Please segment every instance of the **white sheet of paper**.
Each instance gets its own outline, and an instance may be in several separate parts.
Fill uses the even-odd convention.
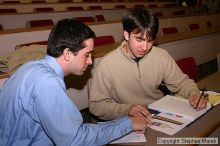
[[[132,132],[127,135],[123,137],[122,137],[119,139],[111,142],[111,144],[121,143],[125,143],[140,142],[146,142],[146,139],[144,134],[139,134],[135,132]]]
[[[157,115],[159,115],[159,116],[168,118],[182,123],[184,124],[180,125],[179,125],[164,121],[155,119],[151,119],[151,121],[153,125],[149,126],[150,128],[155,130],[158,131],[165,133],[169,135],[173,135],[182,129],[191,122],[189,119],[182,117],[176,117],[178,116],[167,114],[161,113]]]

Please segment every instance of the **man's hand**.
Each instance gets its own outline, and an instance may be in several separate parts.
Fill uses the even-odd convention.
[[[139,117],[130,117],[132,121],[133,127],[133,131],[138,132],[136,133],[141,133],[141,134],[145,133],[145,131],[149,122],[150,122],[147,118]]]
[[[198,110],[199,110],[203,109],[207,107],[208,99],[207,100],[206,96],[202,96],[201,99],[200,96],[200,94],[195,94],[197,95],[189,96],[188,99],[190,103],[193,107],[194,108]],[[200,99],[199,101],[199,97]],[[198,103],[198,107],[197,105]]]
[[[146,107],[139,105],[132,105],[129,110],[128,112],[128,116],[133,117],[146,117],[144,118],[148,117],[147,118],[151,117],[151,113],[148,111]]]

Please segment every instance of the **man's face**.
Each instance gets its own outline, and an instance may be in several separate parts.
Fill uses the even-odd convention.
[[[153,45],[153,41],[148,39],[146,34],[145,32],[143,36],[141,33],[134,34],[136,33],[131,32],[130,36],[128,33],[129,32],[124,31],[124,36],[127,41],[127,48],[130,53],[132,58],[134,59],[136,58],[140,58],[144,57],[147,53],[149,53]]]
[[[82,75],[86,70],[88,66],[92,64],[92,60],[91,53],[93,51],[94,45],[94,39],[92,38],[85,40],[84,45],[85,43],[85,48],[82,49],[76,53],[72,55],[72,59],[69,67],[71,68],[71,73],[75,74],[76,75]]]

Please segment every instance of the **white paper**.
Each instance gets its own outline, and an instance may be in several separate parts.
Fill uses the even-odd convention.
[[[187,118],[181,117],[176,115],[161,113],[156,116],[159,116],[167,118],[183,123],[182,125],[179,125],[164,121],[156,119],[151,118],[151,121],[152,125],[149,125],[150,128],[155,130],[158,131],[165,133],[169,135],[173,135],[182,129],[191,122],[191,120]]]
[[[211,108],[211,105],[209,104],[206,109],[200,110],[199,111],[193,108],[190,104],[188,100],[178,97],[168,95],[164,97],[151,104],[148,105],[148,108],[151,109],[156,110],[163,113],[169,113],[182,116],[188,118],[192,120],[190,121],[193,121],[199,117],[203,114],[210,108]]]
[[[121,143],[125,143],[140,142],[146,142],[146,139],[144,134],[139,134],[135,132],[132,132],[127,135],[123,137],[122,137],[119,139],[111,142],[111,144]]]

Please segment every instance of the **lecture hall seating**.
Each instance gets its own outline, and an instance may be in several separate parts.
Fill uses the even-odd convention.
[[[97,15],[95,16],[97,21],[105,21],[105,19],[103,15]]]
[[[207,27],[212,27],[212,23],[209,21],[206,22]]]
[[[46,26],[50,26],[54,25],[54,24],[53,20],[49,19],[45,19],[41,20],[31,20],[27,22],[26,27],[28,28],[37,27]]]
[[[0,24],[0,31],[4,30],[3,26],[4,25]]]
[[[14,0],[16,1],[2,1],[2,3],[9,4],[17,4],[22,2],[18,1]]]
[[[102,8],[102,6],[88,6],[88,9],[91,10],[101,10]]]
[[[94,46],[98,46],[102,45],[115,43],[114,37],[110,35],[105,35],[107,36],[99,36],[95,38],[94,39]]]
[[[199,24],[195,23],[193,24],[189,24],[189,29],[191,30],[195,30],[200,29],[200,28]]]
[[[34,8],[34,12],[54,12],[54,9],[51,7],[41,7],[37,8]]]
[[[173,16],[183,16],[187,13],[183,10],[178,10],[180,11],[174,11],[172,12]]]
[[[161,12],[155,12],[154,14],[158,17],[163,17],[165,15]]]
[[[72,6],[70,7],[66,7],[66,11],[80,11],[84,10],[84,8],[80,6]]]
[[[126,6],[124,5],[115,5],[115,8],[118,9],[126,9]]]
[[[37,3],[35,4],[40,3],[46,3],[46,0],[32,0],[31,3]]]
[[[182,71],[184,73],[188,75],[190,79],[191,78],[192,79],[196,82],[198,78],[197,73],[197,68],[195,60],[193,57],[184,57],[186,58],[182,58],[176,61],[177,64]]]
[[[0,9],[0,14],[13,13],[17,13],[17,10],[13,8],[6,8],[4,9]]]
[[[72,3],[74,1],[70,0],[59,0],[56,2],[61,3]]]
[[[93,17],[89,16],[84,16],[86,17],[75,17],[74,19],[77,21],[85,23],[90,22],[95,22],[95,19]]]
[[[162,34],[164,35],[177,33],[178,31],[176,27],[165,27],[167,28],[162,28]]]

